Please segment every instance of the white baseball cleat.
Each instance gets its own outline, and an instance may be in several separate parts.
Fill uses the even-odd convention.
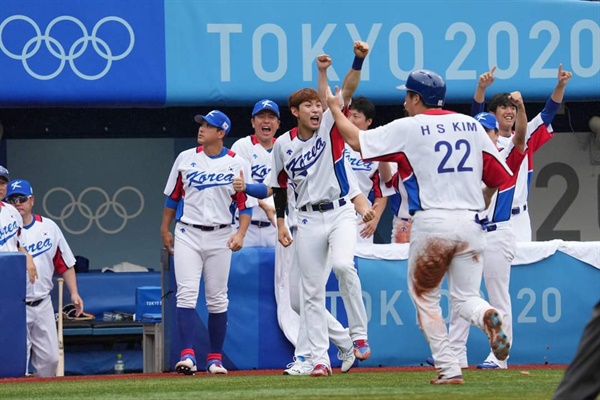
[[[338,354],[337,356],[339,360],[342,360],[341,371],[343,373],[345,373],[349,371],[353,366],[356,359],[356,357],[354,353],[354,348],[350,347],[348,350],[338,349]]]
[[[312,362],[304,357],[300,356],[296,356],[298,357],[294,357],[294,362],[290,363],[285,367],[287,368],[283,373],[284,375],[303,376],[307,376],[311,374],[313,367]]]

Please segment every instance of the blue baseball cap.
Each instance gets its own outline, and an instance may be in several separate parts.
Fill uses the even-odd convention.
[[[499,129],[497,119],[494,115],[486,112],[481,112],[474,117],[484,128],[489,129]]]
[[[263,100],[258,101],[255,105],[253,109],[252,116],[253,117],[260,112],[264,110],[267,110],[273,112],[279,118],[280,118],[280,114],[278,105],[274,102],[271,100],[267,99],[263,99]]]
[[[22,195],[29,196],[33,195],[33,191],[31,185],[27,180],[16,179],[9,182],[6,197],[10,197],[12,195]]]
[[[9,172],[5,167],[1,166],[0,167],[0,177],[4,178],[7,182],[10,180]]]
[[[209,124],[223,130],[228,134],[231,128],[231,122],[227,115],[222,112],[218,110],[213,110],[205,115],[196,115],[194,119],[197,123],[201,123],[205,121]]]

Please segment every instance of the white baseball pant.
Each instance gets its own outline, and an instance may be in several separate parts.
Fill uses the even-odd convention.
[[[271,224],[268,226],[260,227],[256,225],[250,224],[244,238],[244,247],[274,247],[278,244],[277,235],[277,228]]]
[[[32,365],[36,372],[36,376],[41,377],[52,377],[56,376],[59,358],[58,349],[58,340],[56,326],[56,321],[51,299],[48,295],[40,304],[34,307],[30,306],[26,306],[27,333],[27,360],[26,369],[28,368],[30,356]]]
[[[526,205],[518,207],[520,212],[511,216],[510,220],[512,224],[512,228],[515,234],[517,242],[532,242],[532,233],[531,224],[528,207]]]
[[[408,263],[408,286],[410,295],[417,310],[420,326],[430,346],[432,356],[440,374],[449,377],[461,375],[461,368],[451,349],[446,326],[440,305],[441,296],[440,291],[441,281],[432,289],[423,293],[419,296],[415,290],[415,278],[421,254],[429,254],[431,239],[440,239],[449,241],[454,244],[463,243],[464,247],[455,253],[448,267],[448,283],[451,305],[461,317],[483,329],[484,314],[492,306],[479,296],[483,264],[481,255],[485,246],[485,237],[481,226],[475,222],[475,212],[462,210],[427,210],[417,212],[413,218]]]
[[[483,253],[483,276],[489,303],[501,314],[503,321],[503,329],[513,345],[511,300],[509,290],[511,265],[516,249],[516,239],[510,221],[495,224],[498,229],[486,233],[486,247]],[[457,313],[452,310],[450,316],[449,337],[453,353],[457,357],[462,368],[468,367],[466,345],[471,325],[465,320],[459,317]],[[507,369],[507,360],[499,361],[491,351],[485,361],[492,361],[502,369]]]
[[[353,339],[366,338],[366,313],[362,299],[362,290],[354,264],[354,254],[356,242],[356,218],[352,203],[348,201],[345,205],[325,212],[313,211],[298,211],[299,226],[296,241],[296,250],[298,258],[301,280],[301,290],[303,298],[303,307],[311,352],[314,364],[322,363],[331,366],[328,354],[329,340],[327,325],[327,312],[325,306],[325,287],[329,274],[328,262],[329,252],[331,253],[332,266],[340,285],[340,291],[343,297],[350,325],[350,332]],[[364,332],[358,327],[357,318],[361,307],[364,314]],[[353,310],[351,306],[360,306],[358,310]],[[352,298],[350,305],[346,300]]]
[[[231,250],[227,247],[227,243],[233,231],[231,227],[209,231],[204,231],[178,222],[175,231],[174,256],[174,271],[177,284],[177,307],[195,309],[199,295],[200,279],[204,277],[206,307],[209,313],[222,313],[228,310],[228,279],[232,254]]]
[[[296,357],[300,356],[311,359],[310,345],[308,337],[309,332],[305,318],[305,314],[302,311],[302,294],[300,290],[301,280],[299,267],[297,260],[291,265],[290,272],[290,301],[292,309],[299,314],[299,329],[297,333],[297,341],[294,353]],[[344,351],[352,348],[353,344],[348,329],[343,327],[341,323],[329,312],[326,309],[326,316],[327,330],[329,339],[335,346]],[[328,262],[329,268],[328,277],[331,272],[331,263]]]

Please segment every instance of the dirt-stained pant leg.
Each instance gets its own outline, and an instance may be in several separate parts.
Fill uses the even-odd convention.
[[[409,254],[408,277],[409,292],[418,312],[420,326],[430,346],[432,355],[440,374],[450,377],[462,374],[458,360],[451,351],[447,330],[440,306],[440,287],[445,271],[449,274],[448,284],[452,306],[460,315],[481,327],[483,323],[483,315],[490,305],[478,296],[482,272],[482,260],[481,256],[485,243],[485,238],[480,226],[475,221],[473,212],[462,211],[430,210],[417,212],[413,220]]]

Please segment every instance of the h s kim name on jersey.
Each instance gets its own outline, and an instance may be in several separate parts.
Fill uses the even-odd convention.
[[[455,132],[477,132],[477,122],[452,122],[451,125],[451,130]],[[438,133],[442,134],[447,132],[450,128],[445,124],[436,124],[432,133],[432,127],[429,125],[421,125],[421,132],[423,136],[433,133]]]

